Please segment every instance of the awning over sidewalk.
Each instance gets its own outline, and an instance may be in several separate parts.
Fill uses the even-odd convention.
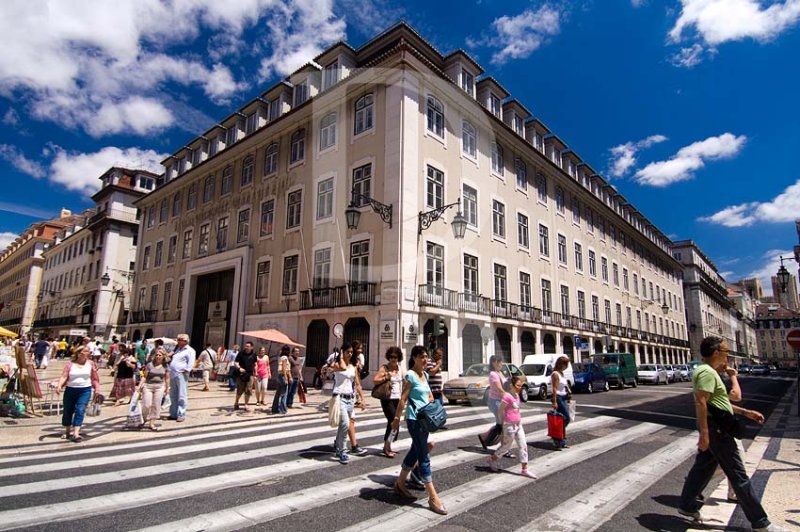
[[[0,337],[17,338],[18,334],[14,332],[3,327],[0,327]]]

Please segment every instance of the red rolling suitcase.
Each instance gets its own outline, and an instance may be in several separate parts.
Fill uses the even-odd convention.
[[[547,415],[547,419],[548,437],[555,439],[561,440],[565,439],[564,419],[562,415],[556,411],[550,411]]]

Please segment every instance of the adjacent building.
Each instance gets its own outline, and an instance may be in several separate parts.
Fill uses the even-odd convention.
[[[733,349],[738,352],[744,357],[752,361],[758,360],[759,355],[758,346],[759,345],[756,333],[756,309],[758,305],[758,300],[750,296],[750,291],[740,281],[739,283],[727,283],[728,297],[733,306],[731,317]]]
[[[109,339],[113,336],[121,336],[127,322],[136,256],[139,223],[135,201],[154,188],[158,176],[145,171],[114,167],[101,175],[102,187],[92,197],[95,207],[56,234],[53,242],[42,253],[44,267],[37,318],[33,325],[35,332],[48,336],[72,338],[86,336]]]
[[[0,254],[0,325],[19,334],[26,334],[30,329],[35,316],[40,292],[43,270],[43,253],[46,245],[53,241],[56,234],[80,219],[81,215],[75,215],[63,208],[58,218],[32,224]]]
[[[783,291],[777,277],[772,275],[771,280],[774,302],[780,306],[795,311],[800,310],[800,302],[798,299],[798,293],[797,276],[790,273],[788,279],[788,283]]]
[[[336,44],[207,131],[200,133],[163,162],[166,172],[154,191],[136,202],[142,214],[129,333],[133,339],[190,332],[193,345],[242,342],[241,331],[277,327],[307,345],[307,364],[316,367],[339,341],[331,332],[341,323],[344,339],[365,342],[369,369],[377,369],[388,346],[434,342],[446,348],[448,370],[454,374],[494,353],[519,364],[525,354],[562,351],[577,359],[598,351],[630,351],[641,361],[684,362],[689,359],[681,267],[671,254],[669,239],[558,136],[462,50],[444,56],[406,24],[397,25],[356,49],[344,43]]]
[[[758,339],[760,357],[760,361],[770,363],[782,368],[797,367],[797,356],[786,340],[786,336],[789,331],[800,328],[800,314],[796,311],[775,305],[759,305],[756,314],[756,331]]]

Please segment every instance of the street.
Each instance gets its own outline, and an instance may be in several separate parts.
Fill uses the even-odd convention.
[[[359,443],[370,451],[343,466],[334,461],[330,446],[335,432],[317,409],[296,410],[287,418],[256,414],[241,419],[181,430],[166,430],[146,439],[105,445],[99,441],[51,448],[13,445],[3,436],[0,452],[0,529],[54,530],[213,530],[268,529],[297,530],[422,530],[446,525],[453,530],[686,530],[691,524],[676,513],[677,498],[695,450],[694,410],[688,382],[577,395],[578,419],[568,427],[569,449],[555,452],[546,436],[545,414],[548,404],[536,399],[524,405],[522,414],[528,436],[530,466],[539,480],[521,478],[517,459],[500,459],[501,473],[490,473],[476,435],[490,424],[490,415],[484,406],[449,406],[448,430],[436,433],[432,464],[436,486],[450,513],[443,517],[428,511],[426,496],[419,490],[417,502],[405,503],[391,489],[409,440],[404,428],[394,450],[400,451],[393,460],[379,454],[386,419],[375,402],[358,420]],[[788,377],[741,377],[745,407],[759,410],[768,417],[791,383]],[[745,448],[759,429],[752,425]],[[165,422],[164,428],[175,429],[175,424]]]

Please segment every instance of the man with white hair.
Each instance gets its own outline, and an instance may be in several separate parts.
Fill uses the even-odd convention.
[[[177,346],[173,354],[169,364],[170,378],[170,414],[169,418],[181,422],[185,421],[185,417],[188,406],[188,384],[190,372],[194,365],[196,355],[195,351],[189,344],[189,336],[185,333],[177,335]]]

